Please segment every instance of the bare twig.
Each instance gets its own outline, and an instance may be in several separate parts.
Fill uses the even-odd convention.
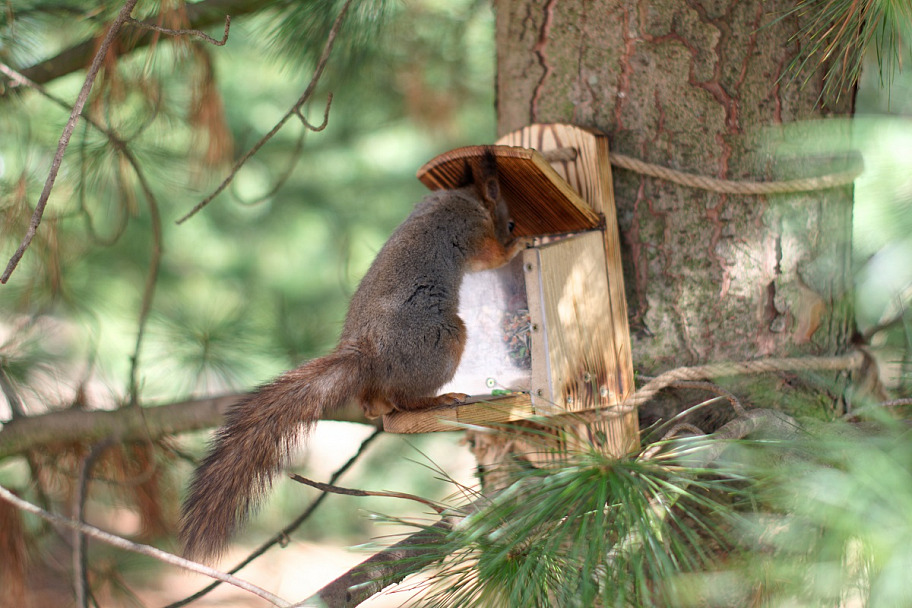
[[[879,404],[879,407],[884,408],[899,407],[912,406],[912,398],[899,398],[885,401]]]
[[[312,515],[327,496],[328,492],[323,492],[294,520],[270,539],[264,543],[228,572],[230,574],[234,574],[263,554],[269,549],[277,544],[283,546],[287,544],[289,535],[308,519]],[[377,429],[363,441],[354,455],[344,464],[331,475],[329,482],[331,484],[338,480],[360,457],[371,443],[382,433],[382,429]],[[170,604],[164,608],[179,608],[199,599],[220,585],[221,581],[216,581],[194,594],[180,601]]]
[[[36,234],[71,136],[106,55],[114,39],[123,25],[129,17],[138,0],[127,0],[120,12],[110,26],[90,66],[85,80],[58,143],[57,150],[52,161],[51,167],[43,189],[40,195],[26,234],[17,250],[12,257],[0,279],[0,283],[6,283],[15,269]]]
[[[88,576],[88,570],[86,562],[87,546],[85,533],[78,529],[73,529],[73,570],[76,605],[82,608],[88,608],[89,589]],[[89,480],[92,468],[97,460],[105,450],[113,445],[114,441],[109,438],[96,444],[83,461],[80,471],[79,485],[73,499],[75,504],[73,509],[75,520],[80,523],[85,523],[84,515],[85,503],[88,493]]]
[[[700,366],[675,368],[661,374],[650,381],[624,402],[622,406],[638,406],[648,401],[664,388],[680,381],[688,381],[719,377],[751,374],[770,373],[786,371],[818,371],[822,370],[843,371],[852,371],[864,365],[864,355],[859,349],[843,355],[827,357],[803,357],[758,359],[738,362],[720,362]],[[611,412],[614,408],[610,408],[606,411]]]
[[[292,474],[291,478],[296,481],[322,491],[336,494],[352,496],[365,497],[373,496],[377,497],[400,498],[421,503],[431,508],[438,514],[442,513],[446,509],[431,501],[412,494],[398,492],[380,491],[372,491],[339,487],[334,485],[313,481],[296,474]]]
[[[131,359],[130,382],[129,386],[130,396],[129,406],[138,407],[138,370],[139,358],[143,339],[157,283],[157,278],[161,263],[163,238],[162,229],[162,224],[157,202],[151,189],[143,173],[139,170],[138,164],[125,145],[121,152],[129,160],[135,171],[149,208],[152,230],[152,250],[139,315],[136,342]]]
[[[714,393],[728,400],[732,408],[737,416],[743,416],[746,412],[746,410],[741,402],[734,394],[715,383],[706,381],[681,381],[671,382],[667,387],[682,389],[686,389],[703,390]]]
[[[86,159],[87,139],[86,132],[89,125],[88,121],[83,123],[83,133],[79,143],[79,172],[80,178],[77,183],[77,212],[83,216],[84,225],[92,244],[102,247],[109,247],[119,241],[129,224],[129,214],[124,204],[118,205],[118,212],[115,225],[109,236],[102,236],[97,230],[93,216],[86,203],[86,181],[85,176],[88,172]],[[39,91],[38,85],[32,84]],[[66,105],[60,100],[61,105]],[[82,118],[88,118],[84,114]]]
[[[225,19],[224,34],[222,40],[217,40],[196,29],[172,29],[163,27],[156,24],[152,24],[129,18],[127,22],[128,24],[142,29],[151,30],[173,36],[182,36],[189,35],[198,37],[216,46],[224,46],[228,39],[230,24],[230,16],[226,15]]]
[[[275,606],[286,607],[292,606],[289,602],[253,584],[204,565],[180,557],[151,546],[133,542],[100,529],[44,510],[33,504],[20,498],[4,487],[0,485],[0,498],[10,503],[17,508],[35,515],[55,525],[75,530],[115,547],[147,556],[172,565],[217,579],[259,596]]]
[[[335,41],[352,0],[347,0],[340,11],[329,33],[313,75],[304,91],[297,101],[268,133],[252,146],[234,165],[228,175],[218,187],[191,210],[177,221],[179,225],[197,213],[223,191],[233,180],[240,168],[283,128],[286,122],[293,116],[300,116],[300,109],[311,97],[324,71]]]
[[[285,168],[274,182],[271,188],[265,193],[250,201],[244,200],[239,192],[233,190],[232,194],[240,203],[246,206],[255,206],[264,202],[276,194],[287,182],[293,173],[300,159],[303,150],[305,137],[308,131],[306,128],[303,128],[296,141],[294,149],[288,156],[288,161]]]
[[[698,446],[688,451],[686,467],[696,469],[704,469],[717,460],[722,453],[731,446],[732,441],[742,439],[760,430],[767,435],[780,440],[793,439],[803,430],[794,418],[780,411],[763,408],[746,410],[745,414],[725,424],[714,433],[705,437]],[[668,454],[649,446],[639,458],[646,460],[652,459],[661,452],[664,457]],[[694,429],[700,433],[700,429]]]
[[[328,123],[329,114],[333,97],[332,93],[328,93],[327,102],[324,111],[323,122],[317,126],[312,125],[304,116],[300,107],[294,109],[294,113],[300,120],[306,129],[315,132],[319,132],[325,129]]]
[[[701,436],[706,434],[704,431],[695,425],[688,423],[679,423],[671,428],[662,438],[662,441],[667,441],[672,439],[682,431],[687,431],[694,435]]]

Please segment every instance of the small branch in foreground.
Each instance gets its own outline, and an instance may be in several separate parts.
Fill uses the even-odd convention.
[[[163,27],[156,24],[152,24],[144,22],[131,18],[127,19],[128,24],[141,29],[151,30],[173,36],[180,36],[189,35],[198,37],[216,46],[224,46],[228,39],[230,24],[230,16],[226,15],[225,19],[224,34],[222,40],[217,40],[196,29],[180,29],[176,30]]]
[[[48,512],[31,503],[20,498],[4,487],[0,485],[0,498],[8,502],[17,508],[35,515],[55,525],[66,527],[118,548],[147,556],[172,565],[223,581],[256,595],[276,606],[289,607],[291,603],[255,585],[207,566],[185,559],[152,546],[136,543],[89,525]]]
[[[645,403],[666,387],[680,381],[700,380],[719,377],[789,371],[818,371],[822,370],[843,371],[852,371],[864,365],[865,355],[859,350],[855,350],[844,355],[815,357],[771,358],[750,360],[738,362],[723,362],[691,367],[682,367],[673,369],[658,375],[620,405],[636,407]],[[607,413],[616,408],[609,408]]]
[[[439,514],[443,513],[446,509],[431,501],[412,494],[398,492],[380,491],[371,491],[356,489],[345,488],[329,484],[313,481],[296,474],[292,474],[291,478],[298,482],[325,492],[343,495],[363,497],[373,496],[377,497],[400,498],[415,501],[425,505],[429,507]]]
[[[230,185],[240,168],[283,128],[285,123],[293,116],[300,116],[300,109],[311,97],[322,75],[326,65],[345,16],[353,0],[347,0],[340,11],[328,35],[313,75],[305,90],[295,103],[269,132],[253,145],[234,165],[227,176],[217,188],[175,223],[181,224],[197,213]]]
[[[442,537],[470,514],[478,510],[477,502],[461,508],[458,512],[450,511],[434,524],[408,537],[362,562],[324,587],[314,595],[294,606],[318,606],[328,608],[348,608],[356,606],[381,591],[388,586],[399,582],[409,575],[424,569],[436,561],[439,556],[433,547],[440,542]]]
[[[127,0],[120,12],[110,26],[93,60],[86,77],[58,143],[57,150],[53,158],[48,176],[34,211],[26,234],[0,278],[0,283],[6,284],[36,234],[70,139],[104,60],[112,43],[119,31],[130,15],[138,0]]]

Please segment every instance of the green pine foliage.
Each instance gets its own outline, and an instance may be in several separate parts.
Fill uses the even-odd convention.
[[[823,95],[838,99],[843,92],[851,90],[858,81],[866,55],[871,51],[875,52],[881,84],[889,86],[904,64],[912,60],[912,4],[905,0],[798,0],[794,8],[785,12],[782,19],[798,15],[806,25],[794,35],[795,40],[811,43],[802,45],[804,50],[790,67],[792,78],[807,77],[821,66],[825,73],[825,86]]]
[[[702,449],[690,440],[663,443],[660,456],[646,460],[635,455],[617,459],[592,450],[553,456],[544,467],[518,467],[510,471],[508,487],[488,498],[478,498],[464,519],[448,531],[421,526],[433,541],[423,547],[427,552],[413,564],[422,569],[429,563],[440,562],[426,582],[416,584],[425,590],[419,605],[436,607],[459,606],[633,606],[678,605],[684,596],[678,586],[684,574],[702,571],[736,548],[731,533],[741,519],[735,506],[743,493],[740,473],[685,466]]]
[[[435,607],[571,607],[720,606],[883,607],[907,605],[912,597],[912,586],[906,574],[912,555],[912,454],[906,425],[884,420],[861,427],[840,423],[810,425],[792,437],[729,441],[722,450],[713,437],[672,439],[648,446],[639,454],[615,460],[593,451],[567,453],[541,468],[519,467],[511,471],[506,489],[462,507],[453,504],[450,512],[466,516],[449,530],[412,522],[427,535],[422,554],[400,563],[426,575],[393,591],[406,596],[421,591],[420,598],[405,604]]]

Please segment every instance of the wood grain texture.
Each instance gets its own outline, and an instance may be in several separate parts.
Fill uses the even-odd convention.
[[[398,412],[383,416],[383,427],[385,431],[395,433],[418,433],[465,430],[468,425],[503,424],[537,417],[529,393],[516,393],[502,396],[474,396],[469,398],[466,403],[456,406],[436,408],[420,411]]]
[[[591,402],[603,407],[621,402],[634,392],[633,360],[622,266],[620,241],[607,136],[595,130],[564,124],[533,124],[507,134],[498,140],[497,144],[533,148],[544,154],[562,149],[573,151],[568,160],[551,161],[552,168],[603,218],[602,233],[604,244],[604,270],[607,282],[607,291],[601,304],[603,316],[609,320],[610,327],[592,339],[603,350],[607,358],[604,381],[591,371],[583,371],[583,377],[564,387],[553,396],[554,400],[566,402],[577,411],[588,410]],[[567,433],[567,449],[578,443],[601,446],[608,454],[620,455],[632,449],[639,441],[639,427],[636,411],[619,411],[608,415],[599,416],[594,422],[577,424],[575,430]],[[602,391],[606,387],[609,395],[593,394],[594,390]],[[536,360],[533,356],[533,378]],[[530,311],[535,307],[530,302]],[[535,341],[533,333],[533,355]]]
[[[624,371],[612,336],[613,326],[627,319],[613,319],[607,307],[609,297],[608,278],[605,271],[605,257],[602,234],[596,230],[527,252],[527,292],[531,319],[533,324],[532,339],[533,366],[532,375],[533,400],[540,409],[546,407],[539,400],[550,403],[556,415],[562,411],[577,412],[614,405],[623,400],[630,391],[631,383]]]

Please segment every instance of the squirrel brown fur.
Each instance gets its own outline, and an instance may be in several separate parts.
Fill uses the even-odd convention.
[[[460,283],[465,272],[495,268],[508,262],[524,244],[512,236],[512,222],[501,194],[494,155],[487,149],[474,172],[466,165],[470,185],[454,190],[438,190],[425,197],[382,247],[353,296],[337,348],[327,356],[306,362],[263,386],[230,409],[208,453],[196,471],[182,508],[180,535],[187,557],[206,560],[216,558],[268,489],[303,430],[308,432],[325,413],[355,398],[371,418],[399,410],[413,410],[458,403],[466,396],[454,393],[435,395],[454,375],[466,341],[466,328],[458,313]]]

